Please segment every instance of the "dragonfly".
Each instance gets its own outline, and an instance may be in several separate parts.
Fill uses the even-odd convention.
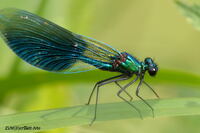
[[[95,91],[96,91],[95,105],[94,116],[91,122],[91,124],[96,120],[97,112],[97,108],[99,96],[99,88],[107,84],[114,83],[120,88],[116,95],[130,105],[133,109],[137,111],[140,117],[142,118],[141,111],[130,101],[134,98],[125,90],[137,81],[139,81],[135,92],[136,96],[141,99],[151,110],[154,117],[154,110],[152,106],[145,100],[140,96],[140,88],[142,84],[146,85],[147,87],[151,89],[154,94],[159,98],[158,94],[154,90],[151,86],[144,81],[144,76],[147,71],[151,77],[155,76],[157,74],[158,68],[157,64],[149,57],[145,58],[144,61],[139,61],[137,58],[126,52],[121,52],[116,49],[105,43],[89,37],[82,35],[74,33],[55,24],[41,17],[29,12],[19,9],[11,8],[8,8],[0,10],[0,30],[1,36],[13,52],[22,59],[28,63],[38,68],[51,72],[62,73],[67,74],[84,72],[92,70],[97,69],[110,72],[118,72],[119,75],[102,80],[96,83],[89,97],[87,104],[88,106],[90,104],[92,97]],[[118,83],[122,81],[132,79],[129,83],[123,86]],[[121,95],[122,92],[128,96],[131,100],[128,100]]]

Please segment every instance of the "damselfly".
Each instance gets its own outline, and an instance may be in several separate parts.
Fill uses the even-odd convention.
[[[144,80],[145,73],[147,70],[150,76],[155,76],[158,70],[157,66],[151,58],[145,58],[145,60],[141,62],[131,55],[125,52],[121,52],[111,47],[110,45],[82,35],[76,34],[57,25],[45,19],[33,14],[26,11],[21,10],[17,9],[4,9],[0,11],[0,31],[2,36],[10,48],[22,59],[32,65],[45,70],[53,72],[66,73],[74,73],[87,71],[92,70],[97,68],[101,70],[112,72],[119,72],[120,74],[116,76],[97,82],[94,87],[91,93],[87,104],[90,104],[90,102],[95,90],[96,90],[96,102],[95,106],[94,117],[91,123],[95,122],[97,111],[97,106],[99,94],[99,88],[104,85],[111,83],[115,83],[120,89],[116,95],[133,107],[138,113],[142,117],[140,110],[135,106],[131,102],[125,98],[121,96],[122,92],[129,96],[132,101],[132,96],[125,89],[138,80],[140,80],[138,85],[136,89],[136,96],[140,98],[152,111],[153,116],[154,115],[154,111],[150,104],[143,99],[139,94],[141,84],[143,83],[152,90],[155,95],[159,97],[155,91]],[[129,79],[133,77],[133,74],[137,76],[130,82],[124,86],[122,86],[117,82]]]

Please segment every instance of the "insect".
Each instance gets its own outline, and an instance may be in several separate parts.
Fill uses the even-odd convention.
[[[157,66],[152,59],[148,57],[142,62],[138,60],[130,54],[125,52],[121,52],[111,47],[110,45],[82,35],[76,34],[61,27],[45,19],[26,11],[18,9],[8,8],[0,11],[0,29],[1,35],[10,48],[22,59],[28,63],[38,68],[49,71],[53,72],[64,73],[68,74],[71,73],[75,73],[98,69],[111,72],[119,72],[120,74],[116,76],[97,82],[94,87],[91,93],[87,104],[90,104],[91,99],[96,89],[96,95],[94,117],[91,122],[92,124],[95,120],[97,115],[97,109],[99,94],[99,88],[104,85],[111,83],[115,83],[120,89],[116,95],[126,102],[137,111],[141,118],[142,116],[140,110],[135,106],[131,102],[125,98],[121,96],[122,92],[128,95],[132,101],[132,96],[126,91],[126,87],[127,88],[138,80],[140,81],[136,89],[136,96],[140,98],[152,111],[153,116],[154,115],[154,111],[150,104],[143,99],[139,94],[140,90],[140,87],[142,83],[151,89],[155,95],[159,98],[158,94],[144,81],[145,72],[148,71],[150,76],[155,76],[158,70]],[[134,79],[123,87],[118,82],[132,78]],[[136,75],[135,79],[132,75]]]

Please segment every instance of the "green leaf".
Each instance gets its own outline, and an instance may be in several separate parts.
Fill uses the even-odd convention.
[[[5,126],[15,126],[20,127],[29,126],[34,127],[32,126],[40,127],[40,131],[48,130],[58,128],[69,126],[78,125],[89,125],[94,115],[94,105],[85,106],[87,105],[80,106],[76,106],[72,107],[40,111],[23,113],[18,114],[1,116],[0,119],[0,132],[5,132]],[[131,102],[140,109],[141,112],[144,119],[149,117],[153,119],[160,118],[158,117],[177,116],[200,115],[200,98],[174,98],[176,99],[147,100],[155,110],[155,118],[152,118],[152,112],[142,101],[137,101]],[[98,107],[97,118],[95,123],[104,121],[115,120],[128,119],[132,118],[141,119],[137,112],[126,103],[122,102],[116,102],[118,103],[113,103],[99,104]],[[18,132],[33,132],[33,130],[18,130]],[[12,131],[15,132],[17,131]]]
[[[31,89],[29,88],[34,88],[34,89],[43,84],[55,83],[62,82],[67,84],[68,83],[94,82],[94,83],[100,80],[105,79],[118,74],[119,73],[111,73],[103,71],[97,70],[96,71],[92,71],[82,74],[83,73],[77,74],[68,74],[70,75],[62,74],[58,74],[46,72],[40,73],[42,72],[36,73],[26,73],[14,75],[11,77],[7,78],[0,78],[0,86],[1,90],[0,91],[0,95],[4,93],[4,91],[21,90],[25,91],[26,89],[27,91],[27,85],[30,91]],[[200,76],[190,73],[180,71],[176,70],[172,70],[162,69],[155,78],[149,77],[147,73],[146,81],[156,82],[158,84],[163,83],[180,85],[195,86],[200,86]]]
[[[198,4],[194,4],[196,3],[190,4],[189,2],[185,3],[187,2],[177,1],[176,0],[176,4],[181,10],[182,13],[184,13],[182,14],[186,16],[188,21],[193,24],[196,29],[200,30],[200,5]]]
[[[23,92],[30,91],[34,89],[36,89],[40,86],[44,84],[59,83],[69,84],[74,83],[80,83],[85,82],[83,83],[91,82],[95,83],[95,82],[117,75],[117,73],[110,73],[103,71],[95,70],[97,71],[92,71],[82,74],[71,74],[67,75],[63,74],[58,74],[46,72],[42,73],[28,73],[13,75],[12,77],[0,78],[0,103],[5,97],[9,93],[17,90],[19,93],[19,91]],[[173,70],[162,69],[155,78],[149,77],[147,73],[147,75],[145,80],[148,82],[153,82],[156,84],[171,84],[178,86],[178,85],[183,86],[188,86],[191,88],[199,88],[200,84],[200,76],[190,73]],[[28,85],[28,90],[27,88]]]

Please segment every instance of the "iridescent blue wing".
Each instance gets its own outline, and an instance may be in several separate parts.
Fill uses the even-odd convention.
[[[80,35],[71,32],[49,21],[31,13],[22,10],[9,8],[0,11],[0,31],[2,36],[12,50],[21,58],[30,64],[37,67],[48,71],[59,72],[71,73],[92,70],[95,68],[99,68],[107,66],[112,64],[113,58],[117,57],[119,53],[118,51],[106,44],[90,38]]]

